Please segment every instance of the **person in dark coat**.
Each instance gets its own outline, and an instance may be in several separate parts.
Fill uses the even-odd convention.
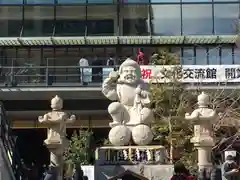
[[[223,176],[228,180],[240,180],[240,174],[239,167],[235,161],[233,156],[232,155],[228,155],[226,158],[226,160],[222,166]]]
[[[180,163],[176,163],[174,166],[174,174],[171,178],[170,180],[195,180],[195,177],[191,176],[189,172],[185,166],[183,165],[185,164]]]

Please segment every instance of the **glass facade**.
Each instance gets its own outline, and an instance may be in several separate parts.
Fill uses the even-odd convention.
[[[143,36],[147,35],[158,36],[185,35],[230,35],[237,34],[237,25],[239,22],[239,17],[240,1],[238,0],[165,0],[10,0],[0,0],[0,37],[15,37],[22,36],[24,37],[47,36],[112,36],[116,35],[123,36]]]
[[[197,46],[163,46],[165,47],[142,46],[102,47],[41,47],[43,48],[35,47],[18,47],[20,48],[12,47],[6,47],[0,49],[0,64],[3,66],[11,66],[15,61],[20,66],[29,66],[27,65],[36,66],[42,65],[57,66],[77,66],[80,58],[84,56],[89,60],[90,65],[96,58],[101,60],[101,65],[106,65],[107,59],[111,56],[115,56],[118,62],[126,59],[126,57],[130,57],[136,60],[137,52],[140,47],[145,54],[148,59],[155,53],[162,49],[167,50],[177,55],[178,55],[181,60],[182,64],[187,65],[204,65],[211,64],[209,65],[230,64],[240,64],[240,53],[238,48],[233,45],[223,45],[218,47],[214,46],[207,46],[203,47]]]

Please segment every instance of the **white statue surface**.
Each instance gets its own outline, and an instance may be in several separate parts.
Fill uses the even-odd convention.
[[[209,95],[208,95],[203,92],[198,96],[198,108],[193,111],[192,114],[186,113],[185,118],[185,119],[190,121],[193,123],[194,127],[194,136],[191,140],[191,141],[198,150],[198,162],[199,170],[203,168],[207,168],[211,167],[212,163],[211,162],[211,155],[212,147],[214,146],[213,129],[213,125],[218,119],[218,115],[215,110],[209,108],[210,103],[210,99]]]
[[[48,133],[47,138],[45,141],[46,145],[54,143],[55,144],[63,144],[66,136],[66,125],[70,123],[73,123],[76,119],[76,118],[73,114],[69,119],[68,114],[63,111],[62,112],[63,105],[63,101],[60,97],[56,96],[51,100],[51,106],[52,110],[53,111],[49,112],[42,117],[40,115],[38,119],[40,123],[46,123],[48,126]]]
[[[58,175],[57,180],[62,180],[62,175],[63,169],[62,171],[63,165],[63,153],[65,149],[68,145],[68,141],[66,137],[66,125],[70,123],[73,123],[76,119],[75,115],[70,116],[62,110],[63,106],[63,101],[60,97],[56,96],[51,100],[51,105],[52,111],[47,113],[43,117],[41,116],[40,115],[38,119],[40,123],[45,123],[48,127],[47,138],[44,142],[49,150],[50,152],[50,166],[58,168]]]
[[[109,124],[112,129],[109,134],[109,138],[111,142],[115,145],[126,145],[130,140],[132,134],[132,138],[136,144],[143,145],[150,143],[153,137],[151,129],[149,127],[153,120],[154,119],[152,110],[149,107],[150,101],[151,103],[149,85],[142,80],[141,75],[141,70],[139,65],[133,60],[128,58],[122,64],[119,69],[119,73],[114,71],[109,74],[109,77],[104,80],[102,87],[102,93],[109,99],[113,101],[108,107],[108,111],[112,118],[113,122]],[[118,132],[125,133],[118,137],[114,135]]]
[[[198,96],[198,108],[193,111],[192,114],[186,113],[185,118],[186,120],[190,120],[194,125],[194,137],[192,138],[192,142],[195,143],[207,143],[214,144],[213,137],[213,124],[216,123],[218,116],[218,115],[215,110],[214,110],[210,108],[209,109],[210,99],[209,95],[208,95],[203,92]]]

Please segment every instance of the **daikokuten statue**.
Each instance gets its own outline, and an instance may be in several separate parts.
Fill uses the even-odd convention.
[[[153,111],[149,108],[150,100],[150,96],[149,85],[142,80],[141,75],[141,70],[139,65],[133,60],[128,58],[122,64],[119,69],[119,73],[114,71],[109,74],[109,77],[104,80],[102,87],[102,91],[105,96],[109,99],[113,101],[108,107],[108,111],[114,121],[110,125],[113,129],[110,131],[109,136],[110,140],[111,131],[115,133],[112,134],[116,140],[116,133],[122,134],[120,139],[123,139],[116,142],[111,142],[114,144],[121,145],[128,144],[131,138],[131,134],[135,143],[144,145],[149,143],[152,139],[152,133],[148,125],[153,121]],[[129,136],[125,137],[122,136]]]

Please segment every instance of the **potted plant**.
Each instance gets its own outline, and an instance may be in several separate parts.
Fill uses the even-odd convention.
[[[64,154],[65,169],[65,173],[68,177],[69,176],[73,174],[73,171],[75,171],[75,174],[83,176],[82,175],[81,165],[87,165],[91,164],[91,158],[93,154],[92,148],[91,147],[92,137],[93,133],[91,131],[87,130],[80,130],[78,131],[74,131],[69,143],[69,147],[67,149]]]

